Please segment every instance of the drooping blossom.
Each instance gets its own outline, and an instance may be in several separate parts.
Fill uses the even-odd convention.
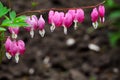
[[[45,31],[44,29],[45,25],[45,21],[42,16],[43,15],[41,15],[38,21],[38,25],[39,33],[42,37],[44,37]]]
[[[31,38],[35,37],[34,36],[34,30],[37,30],[38,26],[38,20],[36,16],[34,15],[27,17],[26,23],[30,25],[27,27],[25,27],[27,31],[30,31]]]
[[[53,17],[53,22],[55,26],[55,27],[59,27],[62,26],[63,16],[64,18],[64,13],[62,12],[58,12],[56,11]]]
[[[6,55],[8,59],[11,59],[12,56],[10,54],[10,48],[12,44],[12,42],[10,38],[8,37],[5,43]]]
[[[59,27],[62,26],[63,19],[64,15],[64,13],[62,12],[54,11],[56,12],[50,11],[49,12],[48,17],[48,21],[51,25],[52,24],[50,28],[51,32],[53,32],[55,28],[55,27]]]
[[[98,8],[94,8],[92,11],[91,16],[92,24],[95,29],[97,29],[98,25],[98,21],[97,23],[99,16],[98,12],[97,9]]]
[[[19,55],[20,55],[24,54],[25,50],[25,44],[22,40],[18,40],[18,42],[16,42],[18,49],[17,50],[17,54],[16,52],[15,57],[16,63],[18,63],[19,59]]]
[[[67,34],[67,28],[68,28],[72,25],[73,19],[71,14],[70,13],[66,13],[63,19],[63,24],[64,30],[64,34]]]
[[[8,29],[11,34],[12,34],[12,38],[15,39],[16,39],[19,32],[19,27],[9,27]]]
[[[102,5],[100,5],[98,9],[100,18],[100,22],[103,23],[104,23],[105,19],[104,17],[105,15],[105,7]]]
[[[35,37],[34,36],[34,30],[39,30],[40,35],[43,37],[45,33],[44,27],[45,25],[45,21],[42,16],[42,14],[39,19],[34,15],[33,15],[29,17],[28,17],[26,21],[28,25],[29,24],[28,28],[27,26],[26,29],[28,31],[30,31],[31,38]]]
[[[72,16],[74,23],[74,29],[76,30],[78,26],[77,25],[78,22],[81,23],[84,21],[84,13],[83,9],[79,8],[81,9],[72,10],[68,10],[68,14],[69,12]]]
[[[50,10],[48,14],[48,23],[51,24],[52,22],[52,18],[54,14],[54,11],[52,10]]]
[[[55,28],[55,26],[53,22],[53,17],[55,13],[54,11],[50,10],[48,14],[48,23],[51,24],[50,30],[52,31],[50,32],[53,32]]]
[[[10,59],[13,57],[15,57],[16,64],[17,62],[18,64],[19,59],[19,55],[20,55],[24,54],[25,50],[25,43],[21,40],[16,41],[16,40],[13,41],[8,37],[5,43],[6,55],[7,58]]]
[[[68,10],[68,14],[69,12],[72,16],[73,21],[75,18],[76,10],[70,10],[72,9]]]

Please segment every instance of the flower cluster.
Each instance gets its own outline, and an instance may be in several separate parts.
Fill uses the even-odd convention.
[[[8,27],[9,32],[12,34],[12,38],[15,39],[16,39],[19,32],[19,27],[13,27],[15,28],[11,27]]]
[[[42,14],[39,19],[34,15],[31,16],[28,16],[26,22],[26,23],[30,25],[27,27],[26,28],[27,31],[30,31],[31,38],[35,37],[34,36],[34,30],[39,30],[39,33],[43,38],[45,33],[44,27],[45,25],[45,21],[42,16]]]
[[[25,50],[25,44],[23,40],[19,40],[17,41],[16,39],[19,32],[19,27],[8,27],[9,32],[13,35],[12,36],[13,42],[10,37],[8,37],[5,43],[6,55],[7,58],[10,59],[13,57],[15,57],[15,60],[17,64],[19,60],[19,55],[24,54]]]
[[[85,17],[84,10],[80,8],[76,9],[71,9],[66,12],[67,13],[61,12],[50,10],[48,14],[48,23],[51,24],[50,29],[52,33],[55,29],[55,28],[59,27],[63,27],[64,29],[64,34],[67,34],[67,29],[70,28],[74,21],[74,29],[76,30],[78,28],[77,24],[80,23],[82,23],[84,21]],[[39,30],[40,35],[43,37],[45,33],[45,28],[44,30],[45,25],[45,21],[43,17],[42,18],[42,14],[39,19],[34,15],[28,17],[27,18],[26,22],[30,25],[27,27],[26,26],[26,30],[31,32],[30,33],[30,34],[33,39],[34,35],[34,30]],[[105,20],[104,16],[105,14],[105,7],[102,5],[100,5],[98,11],[96,7],[94,8],[93,9],[91,13],[91,18],[93,27],[96,29],[98,26],[98,19],[100,16],[100,21],[102,24]]]
[[[55,11],[55,12],[51,10],[49,12],[48,16],[48,20],[49,24],[53,25],[50,27],[52,33],[54,31],[55,27],[59,27],[63,26],[64,28],[64,33],[67,34],[67,28],[71,27],[72,23],[74,22],[75,23],[74,28],[75,30],[77,28],[77,24],[78,22],[81,23],[84,21],[84,13],[83,9],[79,8],[81,9],[72,10],[68,10],[68,12],[66,13]]]
[[[17,64],[19,60],[19,55],[24,54],[25,50],[25,43],[21,40],[16,41],[16,40],[13,41],[9,38],[11,37],[8,37],[5,43],[6,52],[6,56],[8,59],[12,59],[10,58],[15,56],[15,60]]]
[[[64,34],[67,34],[67,29],[70,28],[73,23],[74,23],[74,29],[76,30],[78,27],[77,23],[82,23],[84,20],[85,19],[84,10],[80,8],[76,9],[71,9],[66,12],[67,13],[61,12],[50,10],[48,14],[48,23],[51,24],[51,25],[50,29],[52,33],[55,29],[55,28],[59,27],[63,27],[64,29]],[[16,63],[18,63],[19,59],[19,55],[24,54],[25,50],[25,45],[24,41],[20,40],[17,41],[16,39],[19,32],[19,27],[9,27],[8,29],[12,35],[13,42],[9,37],[8,37],[5,43],[6,53],[7,58],[10,59],[11,59],[12,56],[15,56]],[[34,32],[35,30],[39,30],[39,35],[40,33],[41,37],[44,37],[45,33],[45,21],[42,15],[41,14],[39,20],[36,15],[31,15],[33,16],[28,16],[26,20],[26,23],[30,26],[25,27],[26,30],[30,32],[31,38],[35,37],[34,36]],[[98,11],[96,7],[92,9],[91,16],[92,24],[95,29],[98,27],[98,18],[99,18],[101,23],[103,23],[105,20],[104,15],[105,17],[105,7],[102,5],[101,4],[98,8]]]
[[[97,8],[94,8],[92,11],[91,16],[92,24],[95,29],[97,29],[98,25],[98,19],[100,16],[100,22],[103,23],[104,23],[105,19],[104,17],[105,15],[105,7],[102,5],[100,5],[97,11]]]

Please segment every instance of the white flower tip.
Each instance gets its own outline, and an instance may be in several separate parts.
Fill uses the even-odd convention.
[[[44,37],[45,33],[45,32],[44,28],[43,30],[39,30],[39,35],[40,33],[41,37]]]
[[[100,47],[98,45],[90,43],[88,46],[89,49],[95,51],[100,51]]]
[[[19,61],[19,54],[18,52],[15,56],[15,60],[17,64]]]
[[[7,51],[6,53],[6,57],[9,59],[13,58],[12,57]]]
[[[17,38],[17,34],[13,33],[12,34],[12,38],[15,39]]]
[[[74,30],[77,30],[78,26],[77,25],[77,21],[74,21]]]
[[[64,25],[64,34],[67,35],[67,29]]]
[[[50,29],[52,33],[55,29],[55,26],[53,24],[50,28]]]
[[[103,16],[103,24],[105,22],[105,18]]]
[[[34,36],[34,32],[32,28],[30,32],[31,38],[35,37]]]
[[[95,30],[96,28],[97,30],[98,24],[98,22],[96,21],[97,22],[93,22],[92,24]]]
[[[105,18],[103,17],[104,18],[100,18],[100,22],[103,23],[105,22]]]

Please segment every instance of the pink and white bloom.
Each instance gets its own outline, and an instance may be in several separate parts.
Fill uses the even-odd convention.
[[[42,16],[42,14],[39,19],[34,15],[30,16],[32,17],[28,17],[26,21],[29,25],[29,26],[25,28],[27,29],[25,30],[30,31],[31,38],[35,37],[34,36],[34,30],[39,30],[39,34],[43,37],[44,37],[45,31],[44,29],[45,25],[45,21]]]
[[[102,5],[100,5],[98,9],[100,18],[100,22],[104,23],[105,19],[104,17],[105,15],[105,7]]]
[[[11,59],[12,56],[10,54],[10,48],[12,44],[12,42],[10,38],[8,37],[5,43],[6,55],[7,58],[10,59]]]
[[[17,46],[16,50],[17,48],[17,51],[15,55],[15,60],[17,64],[19,60],[19,55],[20,55],[24,54],[25,50],[25,44],[22,40],[18,40],[18,42],[16,42]]]
[[[52,10],[50,10],[48,14],[48,23],[51,24],[52,24],[52,18],[54,14],[54,11]]]
[[[20,55],[24,54],[25,50],[25,44],[23,40],[18,40],[17,44],[18,48],[18,53],[22,54]]]
[[[64,13],[62,12],[58,12],[56,11],[53,17],[53,22],[55,26],[55,27],[59,27],[62,26],[63,16],[64,18]]]
[[[6,55],[7,58],[10,59],[13,57],[15,57],[15,60],[17,64],[19,60],[19,55],[20,55],[24,54],[25,50],[25,44],[22,40],[16,41],[11,41],[9,37],[8,37],[5,43]]]
[[[68,10],[68,14],[69,12],[72,16],[73,21],[75,18],[76,10]]]
[[[53,21],[53,17],[55,13],[54,11],[50,10],[48,14],[48,23],[51,24],[50,30],[52,31],[50,32],[53,32],[55,28],[55,25]]]
[[[76,12],[74,22],[75,23],[74,28],[76,30],[78,26],[77,25],[78,22],[81,23],[84,21],[84,13],[83,9],[77,9]]]
[[[19,32],[19,27],[9,27],[8,29],[11,34],[12,34],[12,38],[15,39],[16,39]]]
[[[91,16],[92,24],[95,29],[97,29],[98,25],[98,21],[97,23],[99,16],[98,12],[97,9],[98,8],[94,8],[92,11]]]
[[[30,25],[27,27],[26,28],[27,31],[30,31],[31,38],[35,37],[34,36],[34,30],[37,30],[38,26],[38,20],[36,16],[34,15],[27,17],[26,23]]]
[[[53,32],[54,31],[56,27],[61,27],[62,26],[63,16],[64,18],[64,13],[62,12],[54,11],[56,12],[50,11],[48,17],[48,22],[53,25],[50,27],[51,32]]]
[[[67,28],[68,28],[72,25],[73,19],[72,15],[70,13],[66,13],[63,20],[64,33],[65,34],[67,34]]]
[[[43,15],[41,15],[38,21],[38,25],[39,33],[42,37],[44,37],[45,31],[44,29],[45,25],[45,21],[42,16]]]
[[[81,9],[73,10],[68,10],[68,14],[69,12],[72,16],[74,23],[74,29],[76,30],[78,26],[77,25],[78,22],[81,23],[84,21],[84,13],[83,9],[79,8]]]

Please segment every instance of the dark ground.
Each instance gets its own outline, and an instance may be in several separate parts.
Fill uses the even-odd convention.
[[[14,59],[10,60],[6,59],[6,57],[5,56],[3,60],[1,65],[0,63],[0,80],[120,80],[120,48],[118,47],[114,48],[110,47],[107,34],[109,30],[109,26],[105,26],[96,30],[92,31],[91,27],[92,29],[90,18],[90,10],[86,9],[85,10],[86,17],[85,21],[78,30],[74,31],[72,27],[68,32],[68,35],[64,35],[62,27],[57,29],[52,33],[50,32],[49,27],[49,26],[51,26],[46,24],[46,33],[44,38],[41,38],[37,30],[35,36],[32,40],[30,37],[29,32],[25,33],[25,30],[21,29],[21,31],[19,35],[19,39],[23,39],[26,43],[26,45],[27,49],[25,54],[20,57],[20,61],[17,65],[14,60]],[[102,1],[103,0],[50,0],[34,0],[35,2],[37,1],[38,2],[37,7],[32,7],[31,9],[31,0],[11,0],[11,4],[13,9],[17,11],[19,13],[28,10],[40,9],[44,8],[63,7],[75,7],[91,5],[96,4]],[[88,46],[89,43],[93,43],[97,45],[101,48],[101,50],[97,52],[89,49]],[[66,41],[71,38],[75,39],[75,44],[71,46],[66,45]],[[7,5],[6,0],[2,0],[2,3],[3,2]],[[45,18],[46,14],[44,14]]]

